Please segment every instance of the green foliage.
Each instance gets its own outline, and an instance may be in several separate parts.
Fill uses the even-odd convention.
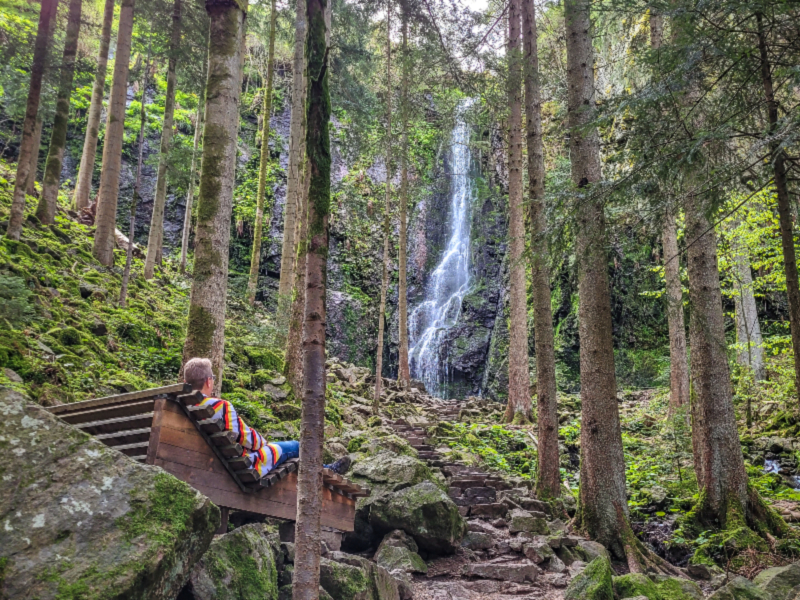
[[[478,456],[488,467],[528,479],[536,472],[536,453],[534,441],[525,430],[512,430],[500,425],[469,424],[455,423],[448,435],[447,443],[457,454],[470,453]]]
[[[22,325],[29,321],[34,314],[34,310],[31,304],[32,294],[22,278],[13,276],[0,275],[0,321],[4,321],[12,328]]]

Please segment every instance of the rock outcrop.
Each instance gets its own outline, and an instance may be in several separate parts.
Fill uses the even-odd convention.
[[[0,471],[4,493],[0,495],[0,560],[4,574],[0,596],[17,599],[77,598],[81,597],[172,600],[182,588],[195,563],[207,549],[220,520],[220,512],[207,498],[157,467],[142,465],[65,423],[12,390],[0,389],[0,448],[4,457]]]
[[[278,600],[278,583],[277,564],[283,557],[277,534],[268,534],[263,524],[249,524],[214,539],[208,550],[194,568],[187,584],[180,596],[180,600],[247,600],[255,598],[262,600]]]
[[[571,581],[565,593],[564,600],[614,600],[614,592],[612,578],[613,573],[609,559],[601,556],[589,563],[584,570]]]

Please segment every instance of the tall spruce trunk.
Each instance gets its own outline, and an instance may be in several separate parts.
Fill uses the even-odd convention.
[[[164,113],[154,202],[148,238],[148,244],[144,268],[144,275],[145,279],[152,279],[155,265],[160,262],[163,244],[163,226],[167,185],[167,162],[172,143],[175,105],[177,56],[180,49],[181,37],[181,0],[174,0],[173,8],[171,40],[170,40]]]
[[[590,27],[589,0],[566,0],[564,5],[567,40],[568,123],[570,130],[570,146],[572,179],[576,190],[576,253],[578,269],[581,401],[582,409],[579,511],[575,523],[593,539],[603,544],[620,558],[633,558],[628,541],[633,538],[628,521],[625,468],[617,400],[606,248],[605,219],[603,201],[591,185],[601,180],[600,143],[595,128],[585,129],[594,117],[594,61]]]
[[[509,125],[508,187],[509,289],[510,316],[508,361],[509,369],[508,400],[504,421],[519,424],[531,422],[532,408],[528,355],[527,309],[525,247],[525,223],[523,205],[522,141],[521,126],[522,57],[520,45],[521,31],[521,0],[509,0],[508,77]]]
[[[298,224],[301,208],[301,196],[303,192],[303,181],[302,176],[305,157],[305,107],[306,91],[305,68],[305,33],[306,29],[305,0],[297,0],[296,5],[294,50],[292,80],[292,102],[289,139],[289,154],[287,176],[287,183],[279,285],[278,292],[278,323],[286,323],[291,312],[292,296],[296,274],[295,266],[298,242]]]
[[[770,145],[774,183],[776,190],[787,292],[791,334],[795,371],[795,396],[800,399],[800,286],[794,242],[793,224],[785,161],[786,156],[779,140],[771,140]],[[762,83],[767,104],[769,132],[771,136],[778,130],[779,106],[774,94],[772,75],[772,69],[769,58],[762,14],[756,12],[758,43]]]
[[[377,415],[379,406],[382,384],[383,353],[384,339],[386,299],[388,289],[389,267],[389,243],[391,200],[391,180],[392,142],[392,98],[391,68],[391,0],[387,1],[387,39],[386,46],[387,68],[387,87],[386,91],[387,109],[386,165],[385,200],[383,231],[384,235],[383,244],[381,292],[378,316],[378,327],[375,382],[373,405],[373,413]]]
[[[192,217],[195,187],[197,175],[197,160],[199,144],[202,135],[205,113],[205,97],[202,93],[198,105],[195,127],[189,185],[186,202],[182,235],[180,262],[180,272],[185,274],[189,241],[192,227]],[[204,76],[207,69],[205,65],[203,72]]]
[[[267,81],[262,110],[262,124],[261,147],[257,196],[257,203],[254,227],[254,235],[250,269],[247,292],[247,301],[252,306],[255,301],[260,264],[267,172],[270,160],[269,139],[274,69],[274,55],[277,13],[276,0],[271,1],[270,38],[267,63]]]
[[[740,365],[746,366],[752,370],[754,381],[764,381],[766,377],[763,342],[754,292],[750,258],[745,247],[737,240],[733,240],[732,247],[734,255],[734,283],[735,291],[734,298],[735,302],[737,333],[737,341],[740,347],[737,352],[737,360]],[[748,413],[748,421],[752,417]]]
[[[673,414],[678,408],[689,405],[690,386],[686,334],[684,316],[682,286],[680,272],[680,257],[677,240],[676,209],[668,206],[665,212],[662,227],[662,246],[664,265],[665,292],[670,350],[670,388],[669,413]],[[650,36],[651,48],[657,51],[661,47],[663,40],[663,17],[651,9],[650,20]]]
[[[31,169],[32,157],[37,117],[38,117],[43,75],[48,48],[52,34],[52,23],[57,10],[58,0],[42,0],[32,62],[30,83],[23,126],[12,202],[6,234],[9,239],[18,241],[20,239],[25,208],[26,192]]]
[[[247,3],[242,0],[206,0],[206,8],[210,21],[207,80],[205,89],[206,109],[195,243],[195,253],[187,332],[183,353],[184,363],[192,357],[206,357],[211,359],[216,380],[215,393],[219,393],[223,368],[224,334],[230,230],[238,132],[243,40],[245,27]]]
[[[285,371],[290,388],[296,398],[302,398],[303,380],[303,323],[305,311],[307,260],[308,212],[308,191],[309,177],[306,165],[301,174],[302,193],[297,196],[298,204],[297,253],[295,266],[296,274],[288,333],[285,360]]]
[[[126,306],[134,246],[135,224],[136,210],[140,197],[141,177],[143,162],[144,138],[147,117],[146,106],[146,95],[150,65],[150,53],[148,48],[148,56],[146,61],[142,78],[142,98],[140,112],[140,129],[138,139],[138,154],[136,175],[133,196],[130,208],[130,219],[129,224],[128,247],[126,253],[126,259],[120,291],[119,304],[120,308]]]
[[[327,269],[331,162],[329,131],[330,103],[327,72],[329,16],[327,0],[307,0],[307,36],[308,86],[306,146],[310,181],[308,199],[308,247],[303,345],[304,357],[304,389],[301,421],[300,460],[297,484],[297,518],[295,536],[295,573],[293,581],[293,600],[315,600],[319,597],[322,493],[322,474],[326,381],[325,364],[326,356],[325,341]]]
[[[738,503],[739,511],[748,507],[747,480],[733,407],[717,257],[717,238],[699,196],[690,189],[686,210],[686,233],[690,295],[692,310],[690,329],[692,353],[691,370],[694,397],[692,402],[694,461],[701,496],[699,518],[703,523],[725,525],[728,510]]]
[[[555,370],[554,337],[550,287],[549,254],[546,232],[545,193],[545,172],[541,110],[541,97],[538,58],[536,14],[534,0],[522,0],[522,20],[526,123],[526,137],[528,156],[528,190],[529,194],[528,219],[531,230],[531,265],[534,314],[537,385],[538,457],[536,492],[538,498],[551,498],[560,496],[561,482],[559,464],[557,397]]]
[[[408,48],[408,16],[406,6],[404,2],[401,6],[402,12],[402,60],[401,99],[401,140],[400,173],[399,216],[398,282],[398,317],[399,337],[398,380],[402,388],[408,388],[410,383],[409,350],[408,315],[407,289],[408,203],[408,96],[410,61],[410,54]]]
[[[73,201],[76,211],[88,207],[100,127],[100,122],[104,96],[107,66],[115,4],[115,0],[106,0],[105,2],[95,78],[92,90],[91,102],[88,114],[84,143]]]
[[[115,228],[118,198],[122,147],[124,136],[124,123],[127,93],[127,83],[131,50],[131,40],[133,25],[135,0],[122,0],[119,20],[114,71],[110,98],[108,104],[100,183],[97,197],[96,228],[92,254],[103,264],[107,266],[113,265],[114,259]]]
[[[25,193],[32,196],[35,196],[35,182],[38,169],[38,163],[44,119],[41,110],[37,114],[33,138],[31,145],[31,152],[30,169]]]
[[[60,70],[60,79],[54,119],[43,178],[42,191],[36,213],[37,218],[44,224],[53,224],[57,207],[58,194],[69,118],[70,102],[75,70],[82,9],[82,0],[70,0],[65,42]]]

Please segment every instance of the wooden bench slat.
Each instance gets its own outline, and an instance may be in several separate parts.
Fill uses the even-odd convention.
[[[149,442],[151,430],[150,426],[145,428],[118,431],[113,433],[101,434],[94,436],[107,445],[115,448],[126,441],[129,443],[138,442]]]
[[[120,405],[113,405],[96,408],[91,408],[88,410],[56,415],[67,423],[78,426],[83,423],[94,422],[104,420],[108,420],[123,417],[141,415],[147,413],[152,413],[155,402],[153,399],[149,399]]]
[[[189,405],[187,409],[192,417],[193,418],[199,421],[209,419],[214,416],[214,409],[210,406],[193,406]]]
[[[152,421],[154,412],[149,412],[126,417],[122,417],[76,424],[75,426],[93,435],[98,436],[102,434],[109,434],[124,430],[137,429],[149,426]]]
[[[59,415],[85,410],[89,408],[118,404],[138,399],[150,398],[154,399],[159,396],[183,394],[187,393],[191,391],[191,385],[184,383],[161,387],[93,399],[80,402],[60,405],[46,408],[49,412]]]

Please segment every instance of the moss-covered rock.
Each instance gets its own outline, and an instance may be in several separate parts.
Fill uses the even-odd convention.
[[[263,524],[249,524],[230,533],[217,537],[192,572],[187,591],[195,600],[249,600],[255,598],[262,600],[278,600],[278,580],[276,559],[281,551],[278,535],[268,533]]]
[[[612,571],[610,562],[605,556],[596,558],[579,574],[571,581],[564,595],[565,600],[614,600],[614,590],[612,580]]]
[[[406,572],[427,573],[428,568],[423,559],[416,553],[405,547],[388,545],[381,545],[373,558],[379,566],[383,567],[389,571],[400,570]]]
[[[321,560],[320,585],[336,600],[400,600],[398,583],[386,569],[359,556],[351,555],[341,552],[331,552]]]
[[[431,470],[421,461],[411,456],[405,455],[398,455],[392,452],[384,451],[372,456],[357,459],[353,464],[351,472],[352,477],[356,479],[364,479],[376,484],[407,485],[412,486],[432,478]]]
[[[642,573],[630,573],[613,579],[614,590],[618,598],[631,598],[639,596],[644,596],[651,600],[702,600],[703,594],[699,587],[693,582],[684,579],[672,577],[662,577],[652,578]]]
[[[27,402],[20,394],[0,388],[0,452],[5,456],[0,467],[4,493],[0,508],[0,558],[4,563],[4,597],[21,599],[78,598],[174,599],[194,565],[208,547],[219,522],[219,511],[207,498],[157,467],[141,465],[53,416],[39,406]]]
[[[453,553],[457,549],[466,530],[465,523],[453,501],[437,486],[428,480],[424,482],[386,495],[374,501],[371,506],[369,521],[373,528],[378,531],[402,530],[409,534],[423,550],[435,553]]]
[[[775,600],[791,600],[790,591],[796,586],[800,586],[800,564],[794,563],[787,566],[769,568],[761,572],[754,578],[753,582],[765,591],[771,594]]]
[[[743,577],[736,576],[725,585],[709,596],[707,600],[774,600],[771,594],[765,591],[749,580]]]

